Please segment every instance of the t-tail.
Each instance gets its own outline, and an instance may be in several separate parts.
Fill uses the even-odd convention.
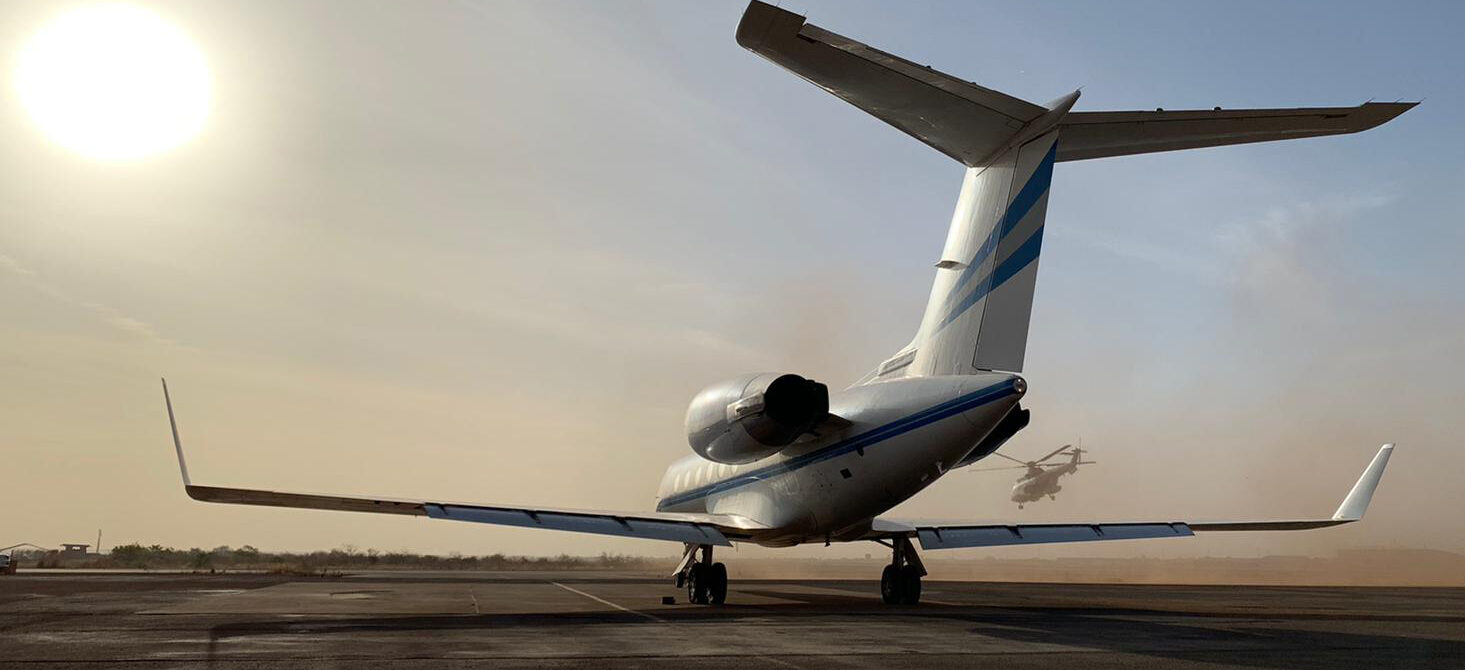
[[[867,380],[912,376],[971,374],[981,371],[1022,371],[1054,166],[1055,162],[1358,132],[1381,125],[1417,103],[1368,103],[1355,107],[1275,109],[1106,112],[1073,112],[1078,90],[1046,105],[1037,105],[909,61],[806,23],[804,17],[755,0],[747,9],[737,31],[738,43],[962,163],[967,169],[923,319],[912,342],[873,371]]]

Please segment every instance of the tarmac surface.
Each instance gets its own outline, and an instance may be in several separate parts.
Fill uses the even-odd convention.
[[[122,574],[22,574],[0,577],[0,666],[17,668],[534,667],[616,666],[690,668],[959,667],[986,665],[1021,668],[1217,668],[1465,667],[1465,589],[1086,585],[926,581],[922,605],[911,607],[882,606],[875,581],[733,581],[725,607],[684,605],[684,595],[656,575],[596,572],[382,572],[323,578],[259,575]],[[678,604],[660,604],[670,594]]]

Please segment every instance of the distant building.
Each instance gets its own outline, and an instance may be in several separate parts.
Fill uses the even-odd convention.
[[[88,555],[88,550],[91,545],[87,544],[62,544],[62,549],[59,556],[63,559],[74,559],[86,558]]]

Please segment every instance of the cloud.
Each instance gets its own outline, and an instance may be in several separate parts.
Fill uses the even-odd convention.
[[[1074,226],[1062,226],[1053,229],[1055,235],[1076,241],[1090,247],[1125,259],[1144,263],[1171,275],[1183,277],[1205,285],[1216,286],[1226,284],[1232,277],[1222,263],[1200,251],[1183,249],[1178,245],[1160,243],[1129,236]]]
[[[1219,229],[1214,238],[1215,247],[1228,258],[1227,265],[1231,267],[1231,283],[1242,291],[1299,304],[1314,304],[1327,298],[1329,282],[1312,269],[1307,260],[1309,248],[1350,227],[1366,214],[1390,205],[1396,198],[1390,195],[1373,194],[1369,195],[1344,195],[1318,201],[1305,201],[1272,208],[1257,217],[1234,222]]]
[[[44,281],[38,273],[24,266],[14,259],[6,255],[0,254],[0,268],[21,279],[22,283],[39,293],[61,303],[86,310],[96,320],[120,332],[141,338],[157,344],[178,345],[176,341],[166,338],[148,323],[126,315],[112,307],[94,302],[78,299],[52,284]]]
[[[1262,213],[1222,224],[1209,236],[1173,238],[1151,235],[1118,233],[1077,226],[1056,227],[1052,234],[1126,260],[1140,262],[1171,276],[1182,277],[1206,286],[1233,287],[1243,292],[1301,303],[1322,299],[1327,293],[1324,280],[1307,263],[1309,247],[1351,228],[1365,216],[1396,202],[1396,196],[1385,194],[1339,195],[1312,201],[1293,202],[1267,209]]]
[[[24,277],[31,277],[36,276],[34,272],[25,268],[9,256],[0,255],[0,267],[14,274]]]

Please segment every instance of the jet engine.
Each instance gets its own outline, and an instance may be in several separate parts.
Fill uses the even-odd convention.
[[[758,373],[730,379],[708,386],[695,396],[688,409],[685,426],[692,451],[707,459],[723,464],[745,464],[776,453],[819,424],[828,414],[828,388],[823,384],[794,374]]]

